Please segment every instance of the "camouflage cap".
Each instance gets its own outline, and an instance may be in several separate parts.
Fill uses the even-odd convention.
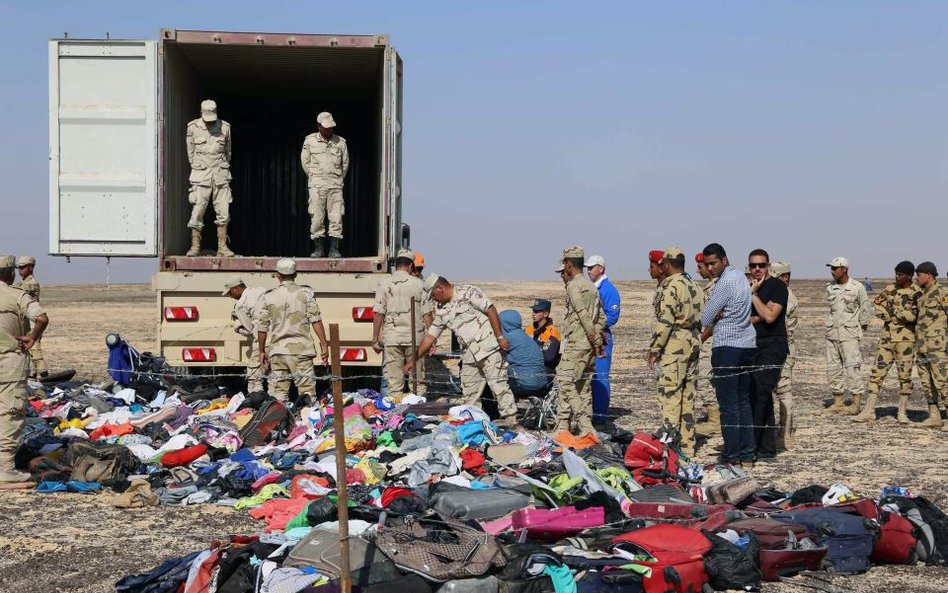
[[[778,277],[782,275],[791,273],[791,267],[790,263],[786,261],[781,260],[770,263],[770,275],[774,277]]]
[[[15,267],[15,257],[11,255],[0,255],[0,269],[11,268]]]
[[[30,265],[35,266],[36,262],[35,258],[31,256],[20,256],[17,260],[16,265],[17,267],[30,266]]]
[[[437,282],[441,277],[437,274],[430,274],[425,278],[423,283],[423,287],[426,292],[430,292],[434,287]]]
[[[844,257],[835,257],[827,263],[826,266],[831,267],[842,267],[849,268],[849,261]]]
[[[321,126],[325,128],[332,128],[336,127],[336,123],[334,120],[332,115],[328,112],[320,112],[317,117],[317,123]]]
[[[283,275],[292,275],[296,273],[296,263],[294,259],[289,258],[285,258],[278,261],[276,267],[276,272]]]
[[[241,277],[233,277],[224,282],[224,289],[221,296],[228,296],[231,289],[237,286],[243,285],[244,283]]]
[[[415,256],[413,252],[408,249],[402,248],[397,251],[397,258],[405,258],[414,261]]]
[[[217,105],[215,101],[211,100],[205,100],[201,102],[201,116],[204,121],[211,122],[218,120],[217,111]]]
[[[562,260],[558,260],[555,266],[554,273],[559,273],[563,272],[564,268],[565,268],[564,263]]]
[[[563,258],[575,258],[584,259],[584,249],[580,246],[572,246],[567,248],[563,252]]]
[[[683,258],[684,256],[683,252],[680,248],[674,247],[669,247],[664,250],[663,254],[662,259],[666,259]]]

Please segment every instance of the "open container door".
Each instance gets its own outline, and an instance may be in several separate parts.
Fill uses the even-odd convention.
[[[50,122],[50,254],[69,256],[157,256],[158,185],[157,180],[157,42],[151,41],[112,40],[58,40],[49,41]]]
[[[402,245],[401,203],[402,183],[402,61],[395,49],[390,46],[386,50],[385,68],[386,72],[385,90],[386,104],[386,113],[383,124],[387,129],[383,137],[387,139],[387,144],[383,185],[386,189],[387,224],[389,253],[387,257],[394,259]]]

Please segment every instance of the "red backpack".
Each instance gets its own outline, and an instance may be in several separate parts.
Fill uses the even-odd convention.
[[[616,547],[632,553],[646,553],[656,560],[636,562],[650,568],[652,572],[643,578],[643,586],[645,593],[700,593],[708,579],[703,560],[704,555],[711,549],[711,542],[698,530],[673,524],[658,524],[630,532],[613,538],[612,544]]]
[[[637,432],[625,452],[624,463],[626,467],[632,474],[634,481],[643,486],[675,481],[679,467],[678,453],[656,437],[644,432]]]

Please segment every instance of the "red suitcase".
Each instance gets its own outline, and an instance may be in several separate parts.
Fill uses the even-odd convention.
[[[511,516],[511,527],[513,531],[526,530],[530,539],[552,542],[574,535],[587,528],[605,525],[605,509],[601,507],[590,507],[581,511],[571,506],[551,510],[526,508],[515,510]]]
[[[788,533],[792,532],[797,540],[807,537],[808,533],[804,526],[781,522],[773,519],[758,517],[731,522],[726,527],[742,534],[750,532],[754,535],[761,549],[784,549],[788,540]]]
[[[651,573],[643,578],[642,583],[645,593],[700,593],[708,578],[704,566],[703,557],[711,547],[710,542],[697,530],[673,524],[659,524],[640,529],[618,536],[612,540],[615,547],[635,553],[645,552],[656,560],[640,563],[651,568]]]
[[[808,536],[806,528],[800,525],[795,525],[761,517],[756,517],[732,522],[726,525],[725,529],[733,529],[740,534],[752,533],[759,545],[758,561],[764,581],[772,582],[779,580],[781,576],[791,576],[805,570],[818,570],[827,552],[826,547],[804,550],[786,548],[791,532],[797,541]]]
[[[884,512],[880,518],[881,530],[879,539],[874,544],[871,556],[872,562],[895,564],[915,564],[917,560],[917,539],[915,535],[914,526],[907,518],[895,513]]]

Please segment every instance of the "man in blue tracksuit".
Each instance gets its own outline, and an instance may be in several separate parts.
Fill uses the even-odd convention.
[[[613,344],[612,328],[618,321],[620,314],[620,296],[618,291],[606,275],[604,257],[597,255],[592,255],[585,263],[588,275],[599,291],[600,298],[605,315],[605,357],[596,358],[596,374],[591,383],[593,400],[593,422],[599,424],[607,421],[610,402],[610,373]]]

